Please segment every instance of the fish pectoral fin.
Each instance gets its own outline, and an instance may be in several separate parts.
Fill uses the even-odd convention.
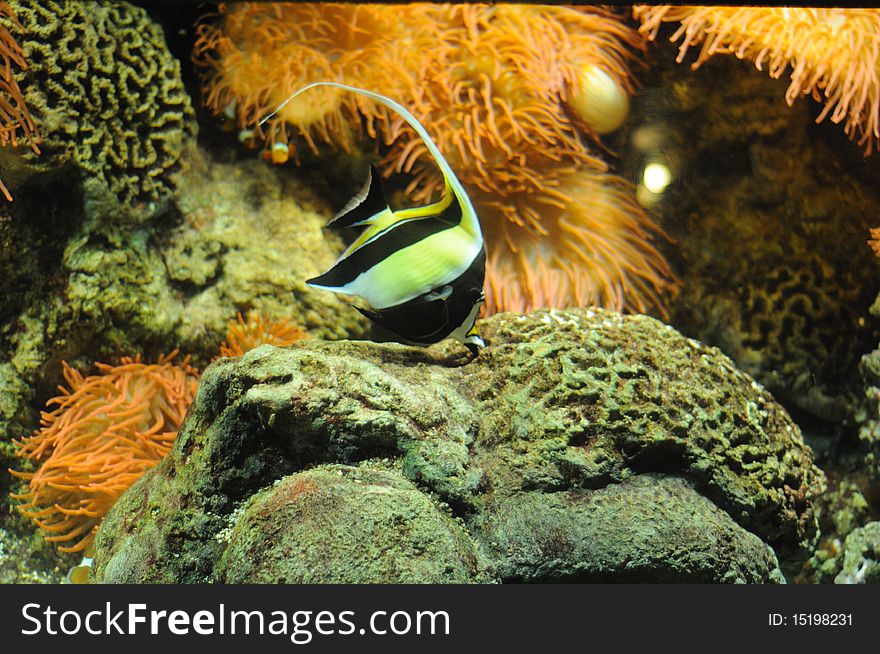
[[[429,302],[436,301],[445,301],[449,298],[453,291],[452,285],[447,285],[443,287],[430,292],[424,295],[424,299]]]
[[[367,225],[371,224],[376,216],[388,209],[388,205],[382,185],[380,176],[376,168],[371,164],[368,178],[363,188],[356,194],[347,203],[328,224],[330,228],[339,229]]]

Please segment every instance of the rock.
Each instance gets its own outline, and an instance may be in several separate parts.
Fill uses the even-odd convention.
[[[880,347],[863,356],[860,363],[860,369],[862,376],[866,401],[864,414],[860,416],[861,420],[859,427],[859,438],[865,450],[862,458],[864,466],[870,477],[876,480],[880,478]]]
[[[445,514],[413,484],[394,473],[344,466],[330,466],[318,468],[286,477],[248,500],[235,520],[217,571],[218,580],[228,583],[465,583],[477,578],[477,553],[463,527]]]
[[[880,583],[880,522],[872,522],[852,532],[847,537],[844,545],[842,569],[834,579],[834,583],[843,584]]]
[[[65,568],[62,557],[54,549],[43,544],[40,536],[27,529],[10,529],[0,526],[0,584],[57,584],[62,582]]]
[[[97,534],[94,576],[98,582],[179,582],[332,579],[366,581],[426,578],[479,581],[781,581],[777,558],[785,566],[798,566],[818,537],[813,502],[825,484],[795,424],[769,394],[716,349],[705,347],[648,316],[624,316],[596,309],[494,315],[479,325],[489,345],[475,361],[463,366],[459,344],[447,343],[424,350],[391,343],[302,341],[286,349],[262,346],[238,359],[220,359],[205,371],[195,402],[169,455],[119,499]],[[346,560],[347,542],[365,534],[388,550],[388,562],[363,552],[370,565],[356,574]],[[360,525],[347,517],[375,487],[397,498]],[[322,572],[292,544],[323,539],[336,564]],[[423,568],[401,566],[415,539],[426,544]],[[400,514],[430,538],[380,527]],[[281,518],[321,513],[334,496],[340,520]],[[312,478],[321,492],[291,497],[289,490]],[[476,545],[477,560],[455,527],[460,520]],[[267,555],[256,561],[244,561],[250,542]],[[366,480],[363,491],[340,493],[358,477]],[[328,470],[351,476],[330,485]],[[280,518],[267,520],[267,506]]]
[[[657,582],[738,583],[785,582],[772,549],[701,495],[685,479],[651,474],[638,476],[589,493],[527,493],[510,497],[494,505],[479,526],[493,561],[497,577],[506,582],[639,582],[648,579]]]
[[[42,209],[24,193],[17,198],[8,226],[18,236],[29,235],[17,245],[26,255],[9,259],[9,268],[15,267],[41,244],[32,231],[68,241],[53,250],[58,258],[32,257],[41,270],[22,269],[21,280],[7,291],[17,299],[0,330],[0,429],[7,439],[20,437],[38,425],[35,409],[57,393],[63,358],[87,375],[94,360],[115,364],[120,356],[142,353],[149,359],[178,348],[200,368],[213,358],[237,312],[254,308],[270,319],[286,318],[319,337],[337,338],[361,336],[367,320],[335,295],[307,288],[304,280],[330,267],[344,246],[339,238],[323,228],[332,214],[303,184],[282,171],[258,162],[220,163],[198,150],[189,158],[175,207],[136,227],[105,212],[113,206],[65,207],[66,195],[44,196]],[[3,242],[5,221],[0,217],[0,272],[6,270]],[[4,292],[4,279],[0,277],[0,298]],[[62,212],[69,224],[56,218]],[[24,230],[33,221],[36,228]]]

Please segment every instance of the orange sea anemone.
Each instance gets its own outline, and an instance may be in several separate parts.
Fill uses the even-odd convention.
[[[245,352],[264,344],[279,346],[285,346],[307,337],[307,333],[295,324],[284,319],[275,321],[266,320],[261,313],[253,310],[248,312],[246,320],[239,312],[236,321],[231,322],[228,328],[226,340],[220,347],[220,356],[229,357],[242,356]]]
[[[427,5],[421,6],[421,21],[437,25],[439,45],[421,63],[424,69],[419,93],[411,102],[413,112],[426,127],[464,183],[494,197],[499,214],[517,224],[525,218],[508,199],[523,193],[555,193],[542,183],[549,168],[565,173],[585,166],[604,171],[608,166],[589,146],[591,127],[568,102],[581,96],[593,72],[600,71],[626,91],[633,90],[628,66],[640,44],[638,35],[609,10],[591,7],[578,8],[534,5]],[[387,172],[412,172],[415,176],[409,188],[415,200],[425,201],[443,185],[423,143],[408,129],[403,138],[396,140],[385,162]]]
[[[642,313],[654,307],[663,312],[663,296],[675,290],[672,273],[663,257],[651,243],[653,237],[661,234],[636,201],[631,186],[622,179],[606,173],[586,169],[561,177],[555,190],[571,200],[551,207],[526,194],[516,199],[515,208],[524,214],[539,207],[544,231],[539,234],[503,219],[490,220],[486,239],[488,252],[486,294],[488,315],[500,311],[527,311],[537,307],[557,307],[595,305],[621,310],[625,307]]]
[[[198,372],[184,360],[177,364],[172,363],[176,351],[152,364],[141,363],[140,357],[121,359],[118,366],[96,363],[100,373],[86,377],[65,363],[63,373],[69,388],[59,386],[61,394],[46,403],[58,407],[42,414],[41,427],[35,434],[16,443],[19,455],[41,463],[35,473],[10,472],[29,481],[28,492],[11,496],[24,502],[18,508],[37,525],[51,534],[46,541],[68,544],[58,547],[63,552],[81,551],[91,543],[99,524],[116,499],[169,451],[198,386]]]
[[[216,14],[207,15],[198,26],[193,58],[204,80],[204,103],[217,114],[236,116],[239,127],[264,140],[267,157],[280,164],[296,151],[289,138],[300,135],[316,153],[318,141],[349,149],[360,131],[361,116],[368,118],[367,133],[374,138],[373,120],[387,118],[386,109],[333,88],[316,89],[283,109],[261,128],[256,124],[302,86],[318,81],[341,81],[398,98],[412,97],[417,81],[405,64],[417,53],[429,47],[428,39],[409,23],[410,6],[318,3],[242,3],[219,4]]]
[[[7,28],[0,23],[0,58],[2,58],[2,69],[0,69],[0,148],[10,144],[15,148],[18,144],[19,139],[26,139],[36,154],[40,153],[37,143],[40,137],[35,123],[26,105],[19,86],[12,72],[14,66],[20,69],[27,68],[22,50]],[[8,2],[0,2],[0,18],[8,20],[20,29],[23,29],[16,19],[12,9]],[[0,191],[11,202],[12,196],[0,179]]]
[[[816,121],[829,117],[833,123],[844,122],[845,133],[863,146],[866,156],[880,139],[880,9],[757,7],[636,6],[633,11],[642,24],[639,31],[654,39],[662,22],[681,22],[670,40],[681,42],[677,60],[681,63],[689,47],[703,44],[693,67],[698,67],[715,53],[731,53],[742,59],[752,59],[760,71],[766,62],[770,76],[777,79],[791,66],[790,82],[785,98],[790,106],[798,96],[809,95],[826,105]]]
[[[880,257],[880,228],[870,228],[870,234],[871,238],[867,242],[875,254],[876,256]]]

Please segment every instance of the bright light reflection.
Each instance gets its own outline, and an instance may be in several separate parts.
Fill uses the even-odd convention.
[[[672,178],[670,169],[665,164],[659,163],[651,163],[646,166],[643,172],[643,182],[645,187],[653,193],[662,193],[669,184]]]

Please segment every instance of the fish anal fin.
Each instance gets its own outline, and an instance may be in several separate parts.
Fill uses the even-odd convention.
[[[375,166],[371,164],[368,178],[363,188],[356,194],[347,203],[327,225],[332,228],[338,229],[365,225],[369,225],[376,216],[389,208],[382,185],[380,176]]]

